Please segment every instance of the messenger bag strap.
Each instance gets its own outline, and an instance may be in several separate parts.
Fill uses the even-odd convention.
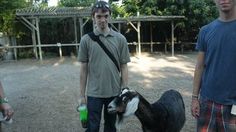
[[[104,51],[113,62],[117,68],[120,73],[120,69],[117,61],[113,55],[106,47],[99,38],[100,37],[94,34],[96,33],[93,32],[92,32],[88,33],[88,34],[92,40],[97,42]]]

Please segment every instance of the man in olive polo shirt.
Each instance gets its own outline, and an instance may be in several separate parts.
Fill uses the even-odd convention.
[[[81,38],[78,59],[81,63],[80,72],[80,100],[81,104],[87,104],[88,112],[88,127],[86,132],[99,132],[100,127],[101,113],[103,108],[104,114],[104,132],[116,132],[115,123],[116,115],[112,114],[108,114],[107,109],[108,104],[114,97],[118,95],[123,87],[127,87],[128,79],[128,69],[127,64],[130,60],[129,52],[126,38],[121,34],[117,32],[108,27],[108,25],[111,13],[110,5],[103,1],[99,1],[93,6],[92,11],[92,18],[95,25],[94,34],[99,37],[99,38],[107,49],[111,52],[118,64],[117,66],[105,52],[98,43],[91,39],[88,33]]]

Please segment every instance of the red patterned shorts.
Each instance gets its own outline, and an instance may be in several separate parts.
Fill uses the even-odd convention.
[[[236,132],[236,116],[231,114],[231,105],[224,105],[213,102],[206,99],[201,98],[200,101],[200,115],[197,121],[197,132]]]

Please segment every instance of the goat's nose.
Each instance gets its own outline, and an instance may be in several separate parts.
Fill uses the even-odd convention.
[[[114,113],[115,111],[114,107],[112,105],[108,105],[107,110],[109,113]]]

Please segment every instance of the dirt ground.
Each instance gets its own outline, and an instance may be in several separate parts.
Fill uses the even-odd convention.
[[[14,61],[0,61],[0,80],[2,81],[5,91],[5,93],[15,111],[12,125],[2,125],[4,132],[83,132],[79,119],[79,115],[76,109],[79,92],[79,63],[77,62],[75,57],[67,57],[62,59],[56,58],[50,59],[46,59],[41,62],[37,60],[29,60],[31,59]],[[179,54],[174,57],[170,55],[156,54],[144,54],[141,56],[132,56],[131,61],[129,64],[129,87],[139,92],[151,103],[157,100],[163,92],[170,89],[174,89],[180,92],[183,96],[186,108],[186,115],[187,119],[182,132],[194,132],[195,126],[195,121],[190,113],[190,106],[193,74],[196,57],[196,53],[186,53],[184,54]],[[126,119],[120,129],[120,132],[141,132],[141,125],[135,116]],[[101,125],[102,127],[103,122],[102,120]]]

